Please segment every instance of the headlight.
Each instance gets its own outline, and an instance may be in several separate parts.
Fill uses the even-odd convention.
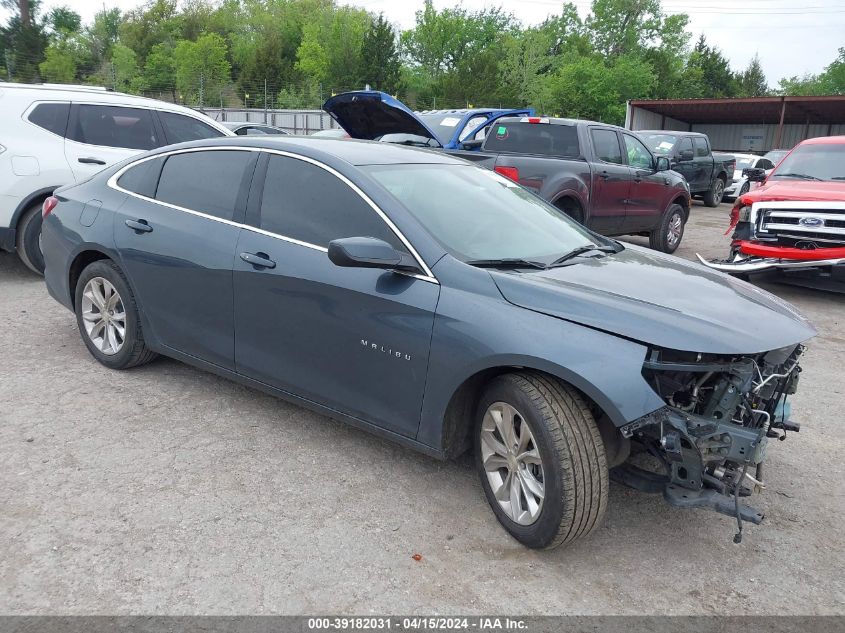
[[[740,207],[738,215],[738,221],[743,222],[747,222],[750,220],[751,206],[747,205]]]

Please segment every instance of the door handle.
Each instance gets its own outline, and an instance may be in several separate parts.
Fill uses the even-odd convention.
[[[153,231],[153,228],[148,224],[146,220],[140,219],[138,220],[126,220],[125,222],[126,226],[130,228],[139,233],[148,233]]]
[[[262,252],[255,253],[243,252],[239,254],[241,259],[257,268],[262,268],[273,269],[276,265],[275,261],[271,260],[267,254]]]
[[[82,157],[78,158],[78,163],[86,164],[105,165],[106,163],[105,161],[97,158],[91,157]]]
[[[607,180],[610,176],[607,171],[603,171],[599,174],[601,179]]]
[[[639,176],[637,176],[634,178],[634,182],[637,183],[641,183],[643,180],[643,178]]]

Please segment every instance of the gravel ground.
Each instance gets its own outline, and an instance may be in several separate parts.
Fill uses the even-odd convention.
[[[845,614],[843,454],[845,335],[842,328],[845,297],[775,284],[767,288],[802,308],[821,331],[806,353],[800,390],[793,402],[795,417],[804,423],[801,433],[770,447],[766,490],[756,501],[767,517],[762,526],[747,526],[743,544],[733,545],[734,520],[711,512],[670,508],[659,498],[612,485],[607,521],[595,535],[568,548],[545,552],[528,551],[507,536],[489,510],[469,459],[444,464],[273,398],[165,358],[129,372],[113,372],[97,364],[82,345],[72,314],[49,298],[41,279],[29,274],[13,255],[0,254],[0,455],[0,612],[7,614],[478,613],[565,614]],[[713,209],[695,206],[679,256],[724,255],[728,206]]]

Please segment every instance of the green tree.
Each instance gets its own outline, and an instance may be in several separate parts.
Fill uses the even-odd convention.
[[[738,75],[738,85],[737,96],[744,97],[766,96],[769,91],[767,80],[758,56],[755,54],[745,71]]]
[[[321,12],[303,26],[302,41],[297,51],[297,59],[296,68],[310,81],[327,86],[334,90],[342,90],[358,88],[362,85],[364,69],[362,55],[363,43],[371,18],[365,11],[351,7],[343,6]]]
[[[181,20],[177,8],[177,0],[154,0],[149,3],[127,12],[118,28],[118,34],[121,42],[136,52],[138,59],[144,61],[154,45],[158,43],[169,42],[173,44],[181,37]]]
[[[44,81],[52,83],[69,83],[73,82],[76,76],[77,66],[72,52],[66,43],[60,42],[49,45],[45,52],[45,60],[39,64],[39,68],[41,77]]]
[[[383,14],[379,15],[370,25],[364,37],[362,44],[362,67],[363,81],[378,90],[395,93],[399,85],[401,63],[396,45],[397,35],[390,23],[384,19]]]
[[[561,66],[551,78],[548,85],[550,106],[553,114],[566,117],[592,119],[614,124],[622,124],[625,118],[625,101],[650,92],[656,77],[648,63],[630,54],[608,62],[599,57],[581,57]]]
[[[54,34],[58,37],[64,39],[72,35],[79,33],[81,29],[81,18],[80,14],[65,6],[55,7],[50,11],[47,20]]]
[[[7,23],[0,31],[0,47],[8,75],[16,81],[30,82],[39,80],[39,65],[44,59],[44,54],[48,44],[48,37],[42,21],[38,19],[40,4],[34,0],[0,0],[0,5],[12,13]]]
[[[131,49],[119,43],[112,46],[113,87],[117,90],[125,92],[137,92],[140,87],[140,82],[141,78],[136,53]]]
[[[436,79],[441,75],[454,69],[464,60],[486,49],[504,34],[514,32],[517,28],[517,24],[513,16],[504,12],[501,8],[486,8],[479,11],[471,12],[461,7],[444,9],[438,13],[431,0],[425,0],[424,8],[416,12],[416,24],[414,28],[401,34],[401,47],[409,63],[420,66],[431,78]]]
[[[158,43],[153,46],[148,54],[144,65],[143,82],[145,90],[170,93],[172,101],[176,102],[176,66],[174,58],[174,47],[165,43]]]
[[[183,40],[176,44],[173,55],[176,69],[176,85],[183,101],[197,104],[202,106],[212,100],[209,95],[217,95],[230,80],[231,67],[227,57],[228,48],[225,40],[214,32],[199,37],[195,42]]]
[[[688,88],[688,97],[712,98],[729,97],[735,96],[737,92],[737,79],[730,67],[728,60],[724,57],[719,49],[708,45],[702,33],[688,59],[682,78]]]
[[[784,78],[779,81],[779,87],[778,92],[788,96],[816,96],[826,94],[826,90],[818,75],[808,73],[801,76],[793,76],[788,78]]]
[[[121,14],[119,8],[104,9],[95,14],[93,24],[86,30],[91,44],[91,51],[96,61],[101,62],[112,57],[112,47],[117,43],[119,36],[119,30],[121,22]]]
[[[840,95],[845,94],[845,47],[838,48],[838,57],[828,66],[819,78],[823,89],[826,94],[836,94]]]

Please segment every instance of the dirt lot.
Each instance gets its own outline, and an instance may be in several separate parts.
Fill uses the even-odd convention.
[[[785,286],[768,288],[803,309],[821,331],[806,354],[800,392],[793,400],[794,416],[804,423],[801,433],[770,447],[766,491],[756,501],[768,517],[761,527],[748,526],[742,545],[733,545],[734,520],[702,510],[687,511],[668,507],[661,499],[613,485],[606,524],[593,537],[568,549],[534,553],[518,545],[495,523],[469,460],[444,464],[238,385],[166,359],[132,371],[115,373],[97,364],[82,345],[72,314],[49,298],[41,279],[29,274],[13,255],[0,254],[0,455],[0,613],[320,613],[721,614],[845,614],[844,428],[845,297]],[[724,255],[727,205],[714,210],[696,206],[679,256]]]

